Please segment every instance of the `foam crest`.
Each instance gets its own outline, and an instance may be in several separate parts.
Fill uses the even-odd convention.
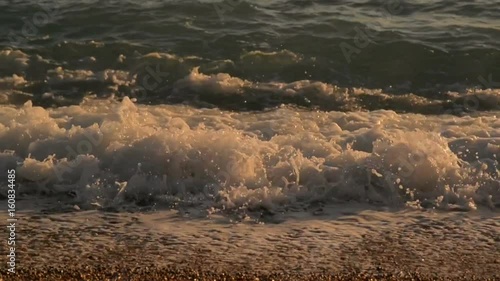
[[[279,208],[321,201],[327,204],[339,200],[369,201],[374,203],[447,208],[451,206],[474,210],[479,204],[494,208],[500,201],[500,187],[498,177],[498,133],[500,126],[494,113],[484,113],[479,117],[428,116],[409,114],[398,114],[391,111],[357,112],[313,112],[284,107],[271,111],[258,113],[238,113],[167,105],[147,106],[134,104],[128,97],[121,101],[88,99],[78,106],[44,109],[28,103],[19,108],[3,106],[0,112],[0,148],[3,152],[0,161],[2,167],[17,166],[22,192],[42,192],[49,195],[75,193],[77,202],[83,206],[135,203],[150,204],[157,202],[199,202],[225,209]]]
[[[197,56],[183,56],[172,53],[131,51],[117,56],[106,44],[93,42],[79,44],[67,42],[56,47],[66,52],[74,48],[81,52],[80,56],[63,56],[61,61],[17,50],[4,50],[0,52],[0,103],[20,105],[31,99],[36,105],[48,106],[78,104],[86,97],[120,97],[129,96],[142,103],[182,103],[202,107],[215,107],[234,110],[259,110],[276,107],[283,104],[329,111],[345,111],[390,109],[399,112],[412,112],[424,114],[441,114],[464,115],[476,112],[500,110],[500,93],[491,77],[477,79],[478,83],[491,88],[483,89],[469,86],[453,85],[447,87],[460,91],[446,91],[436,88],[421,88],[415,93],[407,86],[390,86],[383,88],[358,87],[336,81],[337,73],[327,75],[332,69],[317,69],[315,76],[307,75],[305,65],[316,65],[314,56],[306,58],[302,55],[285,49],[273,52],[257,50],[245,52],[235,57],[215,60]]]

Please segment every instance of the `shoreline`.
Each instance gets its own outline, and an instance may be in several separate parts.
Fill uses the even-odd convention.
[[[16,276],[7,276],[7,265],[0,268],[0,280],[236,280],[298,280],[500,280],[499,211],[483,210],[468,212],[444,212],[406,209],[394,210],[362,204],[342,204],[323,206],[321,214],[303,211],[275,214],[272,221],[258,222],[247,220],[236,222],[221,214],[204,215],[195,213],[196,209],[186,210],[161,210],[150,212],[107,212],[94,210],[66,212],[48,212],[38,207],[53,206],[50,202],[41,206],[27,206],[25,201],[20,206],[16,245]],[[6,254],[8,243],[1,243],[0,249]],[[4,214],[0,214],[0,219],[8,219]]]

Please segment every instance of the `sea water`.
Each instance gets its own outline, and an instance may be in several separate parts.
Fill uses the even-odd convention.
[[[498,208],[500,201],[499,161],[500,145],[500,1],[355,0],[189,1],[156,0],[136,1],[87,0],[27,1],[0,1],[0,169],[16,168],[20,194],[55,197],[83,209],[137,205],[173,207],[188,204],[215,211],[283,210],[317,202],[332,204],[351,201],[390,206],[472,210],[479,207]],[[7,189],[5,179],[0,185],[4,197]]]

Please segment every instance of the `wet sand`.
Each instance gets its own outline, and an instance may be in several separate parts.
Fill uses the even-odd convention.
[[[419,210],[397,210],[352,203],[297,212],[265,214],[257,221],[252,218],[223,214],[204,214],[194,212],[199,209],[141,211],[137,212],[85,210],[76,210],[53,203],[27,207],[27,201],[20,201],[18,218],[16,258],[17,276],[7,276],[5,265],[0,272],[2,280],[383,280],[500,280],[500,223],[498,210],[481,210],[470,212],[446,212]],[[8,245],[2,242],[1,250],[5,253]],[[0,214],[0,219],[6,220],[5,214]]]

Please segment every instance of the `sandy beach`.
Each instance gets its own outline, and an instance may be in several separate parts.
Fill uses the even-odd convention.
[[[21,211],[18,216],[18,239],[16,276],[8,275],[4,268],[1,272],[2,280],[498,280],[500,269],[500,250],[498,211],[482,210],[471,212],[444,212],[425,210],[398,210],[353,203],[280,214],[265,214],[242,217],[227,215],[208,215],[189,208],[174,210],[136,210],[132,212],[100,211],[94,210],[80,211],[43,200],[20,201]],[[6,244],[1,244],[4,253]]]

